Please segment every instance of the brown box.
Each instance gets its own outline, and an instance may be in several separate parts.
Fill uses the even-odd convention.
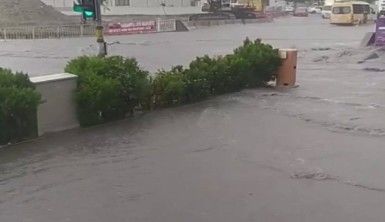
[[[294,87],[296,82],[297,57],[297,49],[280,49],[279,52],[282,60],[282,64],[278,71],[278,72],[276,80],[276,86],[279,87]]]

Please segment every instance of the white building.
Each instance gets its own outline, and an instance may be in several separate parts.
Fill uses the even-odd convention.
[[[268,3],[268,5],[267,6],[271,8],[278,9],[283,9],[287,6],[287,2],[284,0],[269,0]]]
[[[192,14],[201,12],[201,0],[106,0],[105,7],[103,7],[102,12],[105,15],[161,15]],[[50,5],[62,11],[66,14],[72,14],[73,0],[40,0],[48,5]]]

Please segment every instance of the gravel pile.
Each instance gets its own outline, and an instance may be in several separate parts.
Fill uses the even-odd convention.
[[[39,0],[0,0],[0,26],[30,25],[34,25],[63,24],[73,23],[80,20],[78,18],[74,17],[67,16],[54,9],[53,7],[46,5]]]

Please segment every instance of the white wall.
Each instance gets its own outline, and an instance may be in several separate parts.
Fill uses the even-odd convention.
[[[32,77],[31,80],[35,85],[37,91],[41,94],[43,103],[39,105],[37,114],[38,128],[38,132],[39,136],[43,135],[46,133],[61,131],[74,128],[79,126],[76,113],[76,105],[74,95],[77,85],[77,76],[70,74],[64,73],[62,74],[58,74],[42,76]]]

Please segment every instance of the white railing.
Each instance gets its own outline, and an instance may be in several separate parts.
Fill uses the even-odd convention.
[[[176,21],[175,19],[171,19],[165,20],[157,19],[157,31],[160,32],[171,32],[176,31]]]
[[[65,38],[76,37],[89,36],[94,35],[95,31],[95,25],[78,25],[73,25],[51,26],[34,26],[12,27],[0,28],[0,39],[39,39],[60,38]]]
[[[10,27],[0,28],[0,39],[39,39],[62,38],[66,38],[87,36],[91,36],[95,35],[95,25],[89,25],[75,24],[73,25],[49,26],[32,26]],[[166,19],[168,20],[156,19],[156,32],[171,32],[176,31],[176,19]]]

